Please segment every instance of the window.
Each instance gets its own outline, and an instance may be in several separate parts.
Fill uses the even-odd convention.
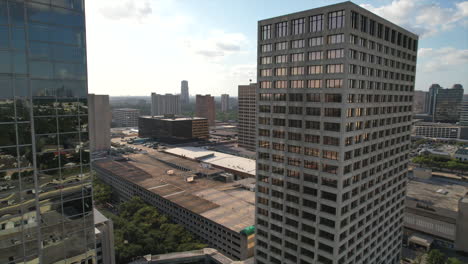
[[[297,62],[304,61],[304,53],[294,53],[296,54],[291,54],[291,62]]]
[[[340,123],[334,123],[328,122],[324,122],[324,130],[338,132],[340,132]]]
[[[341,117],[341,109],[339,108],[325,108],[324,111],[324,115],[330,117]]]
[[[323,45],[323,37],[314,37],[309,39],[309,46],[311,47]]]
[[[263,89],[267,89],[272,88],[272,82],[270,81],[261,81],[260,84],[260,88]],[[264,94],[261,94],[261,100],[263,95],[264,97]]]
[[[333,50],[328,50],[327,53],[327,57],[328,59],[332,59],[343,58],[344,56],[344,49],[335,49]]]
[[[327,73],[343,73],[344,71],[344,65],[342,64],[330,64],[332,65],[327,65]]]
[[[260,76],[272,76],[272,69],[262,69],[260,72]]]
[[[275,88],[280,89],[282,89],[287,88],[287,81],[275,81]]]
[[[284,22],[276,23],[276,36],[277,38],[287,36],[287,21]]]
[[[324,145],[328,145],[339,146],[340,139],[336,137],[324,136],[323,139],[323,143]]]
[[[344,34],[337,34],[333,35],[329,35],[327,38],[327,43],[330,44],[334,44],[341,43],[345,42],[345,39]]]
[[[302,102],[303,100],[303,94],[299,93],[290,93],[289,96],[289,101],[294,102]]]
[[[284,68],[276,68],[275,71],[275,76],[286,76],[287,74],[287,68],[283,67]]]
[[[304,18],[300,18],[298,19],[292,20],[292,24],[293,28],[292,27],[293,33],[293,35],[301,34],[305,32],[304,31],[305,19]]]
[[[286,63],[287,61],[288,56],[286,55],[279,55],[275,57],[275,63]]]
[[[291,84],[290,87],[293,88],[304,88],[304,81],[302,80],[294,80],[290,82],[292,83]]]
[[[320,136],[316,135],[305,134],[305,142],[312,143],[318,143],[316,144],[320,143]]]
[[[326,82],[326,87],[329,88],[342,88],[343,80],[339,79],[327,79]]]
[[[306,114],[310,116],[320,116],[321,114],[321,108],[319,107],[307,107],[306,110]]]
[[[317,74],[321,74],[323,71],[322,72],[323,66],[319,65],[314,65],[316,66],[309,66],[308,70],[308,74],[312,74],[310,75]]]
[[[320,130],[320,122],[318,121],[306,121],[306,128],[309,129]]]
[[[360,30],[363,32],[367,32],[367,17],[361,15],[361,21]]]
[[[273,47],[272,44],[263,44],[265,45],[261,45],[261,51],[264,52],[271,52]]]
[[[312,16],[310,18],[310,31],[313,32],[318,32],[323,30],[323,14],[318,15]]]
[[[302,66],[300,67],[291,67],[291,75],[304,75],[304,67]]]
[[[334,160],[338,160],[338,152],[334,151],[330,151],[324,150],[322,152],[322,157],[326,159]]]
[[[323,51],[315,51],[313,52],[309,52],[309,61],[320,60],[324,59],[323,58]]]
[[[277,51],[282,50],[286,50],[287,48],[287,42],[279,42],[275,44],[275,48]]]
[[[318,102],[322,101],[320,99],[320,94],[318,93],[309,93],[307,94],[306,95],[306,101],[309,102]],[[311,81],[320,81],[321,83],[321,80],[308,80]]]
[[[345,11],[343,10],[339,11],[331,12],[328,14],[328,28],[331,29],[336,29],[344,27],[345,19]]]
[[[351,11],[351,27],[354,29],[358,29],[358,26],[359,14],[353,11]]]
[[[272,62],[272,57],[270,56],[266,56],[268,57],[261,57],[261,63],[262,65],[271,64]]]
[[[305,40],[303,39],[299,39],[301,40],[295,40],[291,41],[291,48],[304,48],[305,46]]]
[[[325,102],[333,102],[340,103],[342,102],[342,98],[341,94],[325,94]]]
[[[316,148],[312,148],[306,147],[304,149],[304,155],[310,156],[319,157],[320,153],[320,150]]]
[[[261,27],[261,32],[262,40],[272,39],[271,38],[271,25],[266,25]]]

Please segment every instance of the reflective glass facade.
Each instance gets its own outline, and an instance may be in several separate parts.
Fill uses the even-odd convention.
[[[83,0],[44,0],[26,1],[0,0],[0,263],[95,263],[95,249],[88,130],[87,84],[84,9]]]

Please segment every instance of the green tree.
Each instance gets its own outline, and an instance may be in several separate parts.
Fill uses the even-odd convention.
[[[452,257],[450,258],[448,258],[445,264],[463,264],[462,261],[459,260],[459,259]]]
[[[427,263],[430,264],[444,264],[445,262],[445,255],[441,252],[439,250],[433,249],[428,254],[427,259]]]
[[[96,178],[95,178],[93,182],[93,191],[94,201],[98,204],[104,204],[110,201],[112,195],[112,191],[111,187],[105,184]]]

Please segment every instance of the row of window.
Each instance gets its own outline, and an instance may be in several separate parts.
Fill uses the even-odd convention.
[[[287,41],[265,44],[260,45],[260,51],[263,53],[272,52],[274,47],[275,51],[288,50],[288,43],[291,49],[296,48],[305,48],[306,39],[299,39],[297,40]],[[334,44],[345,43],[345,36],[342,32],[341,34],[334,34],[326,36],[326,42],[324,42],[324,37],[322,36],[312,37],[308,39],[308,47],[314,47],[319,46],[325,44],[330,44],[328,45]]]
[[[305,53],[295,53],[291,54],[287,54],[279,55],[273,57],[269,56],[260,57],[259,62],[261,65],[265,65],[272,64],[273,62],[278,64],[292,62],[297,62],[306,61]],[[345,57],[344,53],[344,49],[331,49],[333,50],[321,51],[317,51],[309,52],[307,57],[307,61],[313,61],[329,59],[337,59]]]
[[[278,38],[285,37],[289,35],[297,35],[305,33],[306,18],[299,18],[289,21],[279,22],[272,25],[272,24],[261,26],[260,29],[261,39],[266,40],[274,38]],[[328,29],[336,29],[343,28],[345,24],[345,11],[343,10],[328,13]],[[309,16],[309,32],[321,32],[324,28],[324,14],[318,14],[320,15]],[[274,25],[274,31],[272,30]]]
[[[349,53],[349,58],[352,59],[359,60],[365,62],[373,63],[379,65],[381,65],[397,69],[404,70],[410,72],[415,72],[415,66],[413,65],[408,64],[395,60],[389,59],[382,57],[357,51],[350,48]]]
[[[375,50],[383,54],[394,56],[409,61],[416,62],[416,55],[413,55],[408,52],[401,50],[389,47],[377,42],[370,40],[351,34],[349,38],[350,43],[366,48],[370,50]]]
[[[351,27],[353,28],[369,34],[370,35],[392,43],[402,47],[410,50],[417,51],[418,41],[417,39],[413,39],[403,33],[399,32],[373,20],[369,19],[365,16],[357,13],[358,12],[351,11]]]
[[[293,76],[300,75],[304,75],[306,69],[308,69],[307,73],[310,75],[323,73],[323,68],[325,68],[325,73],[344,73],[344,64],[329,64],[324,67],[321,65],[308,66],[308,67],[304,66],[292,67],[284,67],[272,69],[260,69],[260,76],[265,77],[273,76],[273,72],[275,76],[287,76],[289,75]]]

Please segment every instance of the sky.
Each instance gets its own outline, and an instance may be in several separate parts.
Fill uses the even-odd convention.
[[[180,93],[180,80],[188,80],[190,95],[205,94],[218,95],[226,93],[237,97],[237,86],[256,81],[256,57],[257,21],[277,16],[341,2],[328,0],[129,0],[92,0],[86,2],[87,41],[89,92],[114,96],[148,96],[153,92],[160,93]],[[438,83],[444,87],[452,87],[456,82],[462,84],[468,92],[468,1],[436,0],[376,0],[353,2],[419,35],[419,44],[416,83],[416,90],[427,90],[432,83]]]

